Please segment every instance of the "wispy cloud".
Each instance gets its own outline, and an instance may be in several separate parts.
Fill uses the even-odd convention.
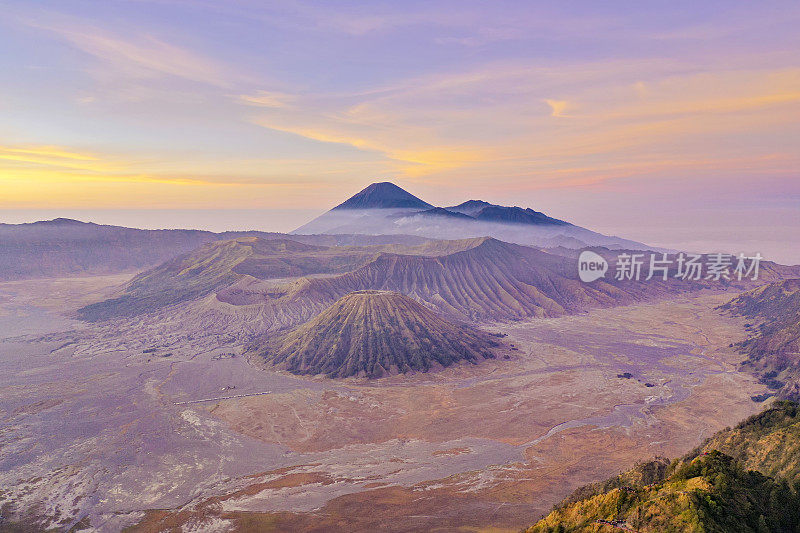
[[[250,106],[279,108],[289,106],[296,98],[292,95],[287,93],[271,91],[260,90],[252,94],[239,95],[237,98],[240,102]]]
[[[207,205],[330,205],[330,199],[381,175],[415,182],[428,191],[461,189],[516,198],[519,191],[556,191],[565,203],[586,188],[594,192],[636,182],[645,195],[651,182],[740,175],[744,172],[788,181],[800,165],[796,142],[800,120],[800,78],[796,6],[768,9],[734,6],[722,13],[704,7],[628,6],[586,2],[579,9],[518,3],[512,11],[488,4],[372,3],[368,5],[196,0],[159,0],[103,3],[103,8],[88,10],[85,3],[65,0],[42,5],[18,2],[19,19],[4,17],[0,43],[19,53],[7,55],[11,83],[0,88],[6,109],[0,131],[7,145],[0,149],[0,181],[5,179],[2,198],[33,199],[44,183],[72,202],[146,202],[148,197]]]
[[[677,168],[663,164],[665,152],[672,152],[668,160],[683,157],[688,167],[700,158],[721,163],[742,153],[728,147],[730,135],[762,135],[764,128],[772,130],[797,123],[800,98],[800,68],[716,70],[685,63],[617,60],[552,66],[522,63],[489,65],[480,69],[428,76],[354,95],[295,95],[292,111],[274,109],[252,116],[253,123],[327,143],[338,143],[360,150],[376,152],[395,162],[397,170],[407,177],[437,176],[447,180],[454,172],[484,176],[494,174],[528,174],[533,180],[542,180],[545,169],[596,168],[596,182],[630,175],[623,166],[639,170]],[[756,143],[748,150],[752,159],[759,162],[768,154]],[[548,97],[552,93],[564,94],[563,100]],[[555,118],[569,117],[570,121],[551,121]],[[770,152],[780,152],[780,146],[773,146]]]
[[[34,167],[67,170],[76,170],[96,172],[110,172],[117,170],[119,166],[103,161],[95,155],[54,146],[35,146],[29,145],[21,146],[0,145],[0,160],[7,165],[14,165],[17,171],[22,167]],[[0,173],[4,167],[0,165]]]
[[[189,49],[166,41],[145,31],[129,28],[113,32],[81,20],[52,13],[42,13],[36,19],[25,17],[20,19],[30,27],[48,32],[95,59],[107,71],[116,72],[130,78],[139,79],[147,79],[162,76],[170,76],[220,87],[230,87],[232,71],[224,65]]]
[[[0,146],[0,155],[8,159],[12,159],[16,157],[32,157],[49,159],[54,160],[63,160],[96,161],[98,158],[91,154],[68,151],[59,147],[49,146],[31,146],[27,147],[13,146]]]
[[[567,101],[548,99],[543,100],[551,107],[552,111],[551,116],[556,117],[561,117],[565,116],[565,111],[569,105]]]

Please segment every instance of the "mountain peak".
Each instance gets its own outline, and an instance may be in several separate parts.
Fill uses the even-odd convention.
[[[395,292],[379,290],[360,290],[345,295],[311,321],[290,332],[273,337],[262,347],[256,347],[269,362],[297,374],[321,374],[340,378],[354,376],[379,377],[390,374],[417,371],[423,372],[463,361],[475,363],[494,356],[492,349],[499,345],[482,332],[448,322],[408,296]]]
[[[370,185],[347,200],[334,208],[334,210],[347,209],[365,209],[408,208],[428,209],[434,207],[396,185],[390,182],[378,182]]]
[[[458,205],[446,208],[448,211],[455,212],[470,216],[473,216],[486,207],[494,206],[494,204],[481,200],[468,200]]]

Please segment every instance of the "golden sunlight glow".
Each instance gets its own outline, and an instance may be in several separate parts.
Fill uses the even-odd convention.
[[[564,112],[568,106],[568,102],[564,101],[557,100],[545,99],[544,101],[552,108],[551,116],[556,117],[561,117],[565,116]]]
[[[20,147],[0,146],[0,155],[8,157],[5,158],[12,159],[14,154],[21,154],[33,156],[38,156],[46,158],[84,160],[98,160],[92,155],[67,151],[60,148],[51,146],[31,147]]]

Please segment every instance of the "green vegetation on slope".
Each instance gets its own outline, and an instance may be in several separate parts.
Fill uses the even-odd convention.
[[[580,489],[555,508],[549,515],[527,530],[531,533],[636,531],[641,532],[791,532],[800,530],[800,425],[797,403],[779,402],[765,412],[750,418],[735,428],[719,432],[696,450],[668,466],[663,458],[639,465],[632,470],[603,483],[594,484]]]
[[[686,457],[690,458],[711,450],[719,450],[740,462],[745,468],[758,471],[767,476],[785,479],[792,483],[800,483],[800,410],[797,403],[786,401],[775,402],[771,408],[749,418],[734,428],[721,431],[710,438],[699,448]]]

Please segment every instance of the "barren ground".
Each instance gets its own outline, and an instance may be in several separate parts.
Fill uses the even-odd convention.
[[[136,524],[139,530],[158,531],[181,526],[186,530],[225,531],[236,525],[243,529],[362,531],[481,530],[515,531],[532,522],[577,486],[605,477],[656,454],[675,456],[700,443],[704,437],[761,409],[749,396],[764,391],[750,376],[735,371],[741,356],[727,346],[744,337],[743,321],[722,316],[713,308],[734,295],[706,293],[674,300],[596,311],[580,316],[485,326],[488,331],[506,334],[510,357],[475,366],[463,365],[434,373],[391,377],[374,381],[309,379],[253,368],[232,339],[166,328],[157,334],[137,321],[85,326],[63,316],[125,282],[125,276],[0,283],[0,480],[2,513],[52,518],[52,525],[68,526],[84,518],[100,530],[114,531]]]

